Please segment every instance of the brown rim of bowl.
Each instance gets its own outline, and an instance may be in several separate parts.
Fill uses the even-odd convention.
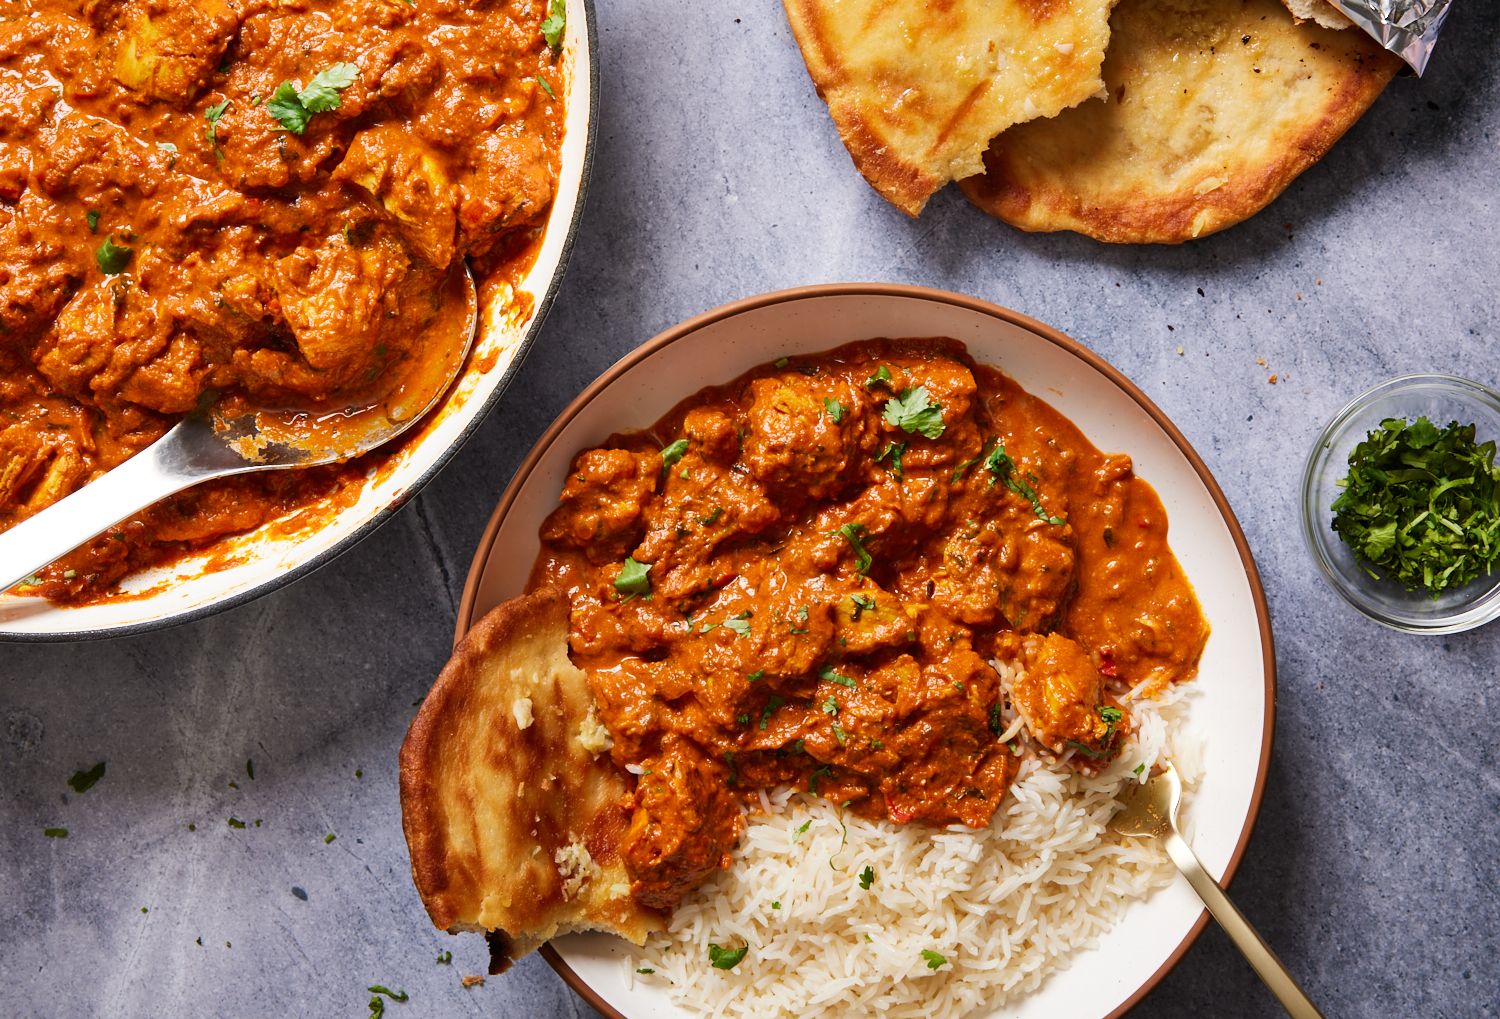
[[[1058,330],[1022,314],[970,296],[916,285],[872,283],[814,285],[782,290],[742,299],[694,316],[662,332],[624,356],[586,387],[565,409],[537,441],[510,481],[480,540],[468,574],[456,617],[455,646],[472,624],[478,584],[502,520],[529,474],[569,421],[605,387],[642,359],[710,324],[762,307],[814,297],[845,296],[905,297],[945,303],[983,313],[1028,330],[1079,357],[1114,382],[1149,414],[1183,453],[1217,505],[1242,560],[1256,610],[1264,660],[1265,698],[1261,754],[1249,809],[1240,836],[1219,884],[1227,888],[1238,868],[1256,823],[1265,788],[1274,733],[1276,666],[1273,639],[1263,585],[1244,533],[1224,494],[1204,462],[1179,429],[1143,391],[1099,355]],[[1144,998],[1178,964],[1205,928],[1209,916],[1205,910],[1172,953],[1107,1019],[1120,1019]],[[577,974],[548,943],[539,951],[572,990],[608,1019],[626,1019]]]

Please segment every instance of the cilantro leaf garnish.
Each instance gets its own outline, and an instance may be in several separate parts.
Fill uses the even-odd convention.
[[[1410,590],[1425,589],[1433,598],[1491,572],[1500,556],[1500,469],[1495,468],[1496,441],[1476,442],[1476,425],[1451,422],[1441,430],[1424,416],[1411,423],[1404,419],[1386,419],[1350,452],[1348,473],[1338,484],[1344,491],[1332,502],[1332,528],[1367,565],[1371,576],[1392,578]]]
[[[90,233],[96,233],[101,215],[99,211],[91,209],[86,211],[86,220]]]
[[[205,109],[204,114],[207,125],[205,132],[205,138],[212,147],[217,159],[222,159],[223,151],[218,141],[216,132],[218,123],[229,107],[231,101],[227,98],[218,103],[210,105]]]
[[[830,397],[824,397],[824,403],[825,409],[834,424],[839,424],[844,416],[845,410],[843,406],[837,399]]]
[[[875,459],[877,463],[881,462],[889,455],[891,459],[892,471],[899,482],[904,474],[902,459],[906,448],[906,443],[889,442]]]
[[[617,592],[626,595],[645,595],[651,592],[649,572],[653,565],[638,562],[631,556],[625,560],[621,570],[614,580],[614,586]]]
[[[931,970],[937,970],[948,962],[945,956],[931,949],[923,949],[920,954],[927,966]]]
[[[829,696],[820,707],[823,712],[837,718],[839,711],[839,706],[835,697]]]
[[[749,609],[742,613],[724,622],[724,626],[742,637],[748,637],[751,632],[751,625],[749,621],[752,613]]]
[[[867,574],[873,564],[873,560],[861,541],[861,537],[866,533],[866,529],[863,525],[855,523],[846,523],[838,528],[837,533],[845,538],[851,547],[855,555],[857,572],[862,575]]]
[[[858,621],[864,611],[876,611],[877,605],[874,599],[860,594],[853,594],[851,598],[852,607],[851,616],[851,621]]]
[[[1050,524],[1060,526],[1066,523],[1065,519],[1050,514],[1043,505],[1038,494],[1033,487],[1015,476],[1016,464],[1006,451],[1002,443],[998,442],[985,458],[984,466],[992,475],[990,485],[1000,480],[1012,491],[1029,501],[1036,516]]]
[[[872,886],[875,877],[875,873],[872,866],[866,865],[861,872],[859,876],[859,883],[862,889],[867,890]]]
[[[710,943],[708,949],[710,962],[713,967],[723,970],[731,970],[742,961],[748,952],[748,944],[737,948],[725,948],[715,943]]]
[[[769,698],[760,715],[759,720],[758,727],[760,731],[765,731],[768,727],[769,722],[774,713],[787,702],[780,696],[772,695]]]
[[[102,761],[85,771],[81,770],[74,773],[68,780],[68,785],[78,794],[82,794],[91,788],[104,776],[106,769],[106,763]]]
[[[852,678],[838,673],[830,666],[821,670],[820,676],[823,680],[852,688],[856,688],[856,683]]]
[[[761,679],[765,676],[765,669],[758,669],[747,675],[747,682],[753,683]]]
[[[304,89],[292,81],[283,81],[265,104],[265,109],[285,130],[298,135],[304,133],[313,114],[336,110],[341,104],[341,92],[353,83],[358,73],[357,65],[349,63],[337,63],[319,72]]]
[[[548,17],[541,23],[541,32],[545,41],[550,48],[555,51],[560,49],[566,25],[565,0],[552,0]]]
[[[846,745],[847,741],[847,733],[836,723],[832,723],[832,729],[840,746]]]
[[[890,370],[887,366],[882,364],[877,369],[865,382],[866,388],[872,388],[883,384],[887,385],[891,382],[892,376]]]
[[[96,262],[103,273],[107,275],[115,275],[123,272],[130,262],[133,255],[133,249],[128,247],[115,244],[112,237],[107,237],[105,241],[97,248],[95,254]]]
[[[681,438],[671,443],[660,451],[664,472],[677,463],[687,451],[689,447],[689,439]]]
[[[537,76],[535,80],[544,92],[551,98],[556,98],[556,94],[551,84],[544,77]]]
[[[940,404],[933,402],[924,386],[918,386],[904,391],[886,401],[883,417],[885,421],[909,433],[918,433],[930,439],[936,439],[942,435],[945,427]]]

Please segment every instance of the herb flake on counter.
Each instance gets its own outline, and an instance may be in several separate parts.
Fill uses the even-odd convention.
[[[548,17],[541,23],[541,33],[548,47],[555,51],[561,48],[566,26],[566,19],[565,0],[551,0]]]
[[[903,391],[886,402],[883,415],[886,422],[908,433],[920,434],[930,439],[937,439],[943,434],[945,427],[940,404],[934,403],[924,385]]]
[[[313,115],[338,109],[342,101],[341,92],[355,82],[359,68],[351,63],[337,63],[317,73],[304,89],[290,80],[281,82],[264,107],[285,131],[299,135],[304,133]]]
[[[227,822],[229,827],[237,829],[245,829],[247,824],[243,821],[233,817],[228,817]]]
[[[837,399],[830,397],[824,397],[824,403],[825,409],[835,425],[841,422],[845,412],[845,408]]]
[[[645,595],[651,592],[649,573],[651,565],[637,562],[632,556],[625,560],[621,570],[613,582],[617,592],[626,595]]]
[[[1500,471],[1495,466],[1496,442],[1476,442],[1476,426],[1451,422],[1441,430],[1424,415],[1413,422],[1397,418],[1386,419],[1349,453],[1347,475],[1337,483],[1342,491],[1332,504],[1332,529],[1366,563],[1365,569],[1374,579],[1394,579],[1410,591],[1425,589],[1433,598],[1490,573],[1500,555]]]
[[[324,836],[323,840],[325,844],[330,844],[336,839],[336,835],[333,833],[329,833]]]
[[[116,275],[124,272],[130,262],[133,255],[133,248],[115,244],[112,237],[108,237],[96,250],[95,255],[96,262],[101,272],[107,275]]]
[[[69,778],[67,783],[76,794],[82,794],[89,790],[106,774],[106,762],[100,761],[91,768],[77,771]]]
[[[932,970],[936,970],[940,968],[948,962],[945,956],[931,949],[923,949],[920,954],[922,958],[926,963],[928,969]]]
[[[450,965],[452,961],[452,952],[446,950],[439,953],[436,958],[436,963],[443,965]]]
[[[724,948],[715,943],[710,943],[708,947],[708,953],[711,965],[715,968],[723,970],[731,970],[742,961],[748,952],[748,944],[737,948]]]
[[[399,991],[393,991],[382,985],[376,984],[367,987],[367,991],[373,994],[386,996],[392,1000],[401,1003],[409,1001],[409,994],[403,990]]]
[[[64,839],[68,837],[69,833],[68,828],[58,827],[44,828],[43,833],[45,837],[55,839]]]

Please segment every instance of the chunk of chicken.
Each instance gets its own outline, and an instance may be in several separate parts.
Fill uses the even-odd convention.
[[[618,449],[587,450],[576,458],[564,486],[560,505],[543,524],[542,539],[585,550],[593,562],[605,562],[622,558],[637,545],[643,532],[642,509],[646,500],[656,489],[661,471],[661,459],[658,455]]]
[[[114,67],[114,78],[131,90],[159,100],[186,100],[196,95],[207,83],[217,68],[240,22],[237,10],[224,0],[198,0],[191,4],[168,4],[155,0],[143,0],[125,5],[120,15],[119,34]]]
[[[754,380],[750,385],[751,403],[747,413],[749,428],[743,444],[742,459],[749,470],[779,501],[795,506],[809,499],[824,499],[837,493],[844,483],[850,467],[860,449],[862,419],[850,405],[839,404],[838,421],[826,400],[827,385],[810,378],[791,373]]]
[[[435,155],[401,124],[388,123],[369,128],[356,136],[334,174],[334,179],[356,185],[370,196],[392,220],[400,234],[417,256],[442,269],[455,257],[458,194]]]
[[[1129,726],[1129,717],[1123,708],[1105,698],[1105,679],[1087,651],[1071,639],[1056,633],[1028,638],[1023,644],[1024,670],[1012,684],[1011,697],[1035,740],[1059,755],[1071,748],[1079,764],[1088,769],[1114,757]]]

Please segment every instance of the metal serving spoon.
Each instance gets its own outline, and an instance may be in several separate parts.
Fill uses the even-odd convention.
[[[1144,784],[1133,783],[1122,797],[1122,808],[1111,821],[1112,830],[1126,836],[1150,836],[1164,839],[1168,854],[1211,913],[1293,1019],[1322,1019],[1321,1014],[1272,951],[1203,867],[1179,831],[1177,818],[1182,791],[1180,778],[1170,762]]]
[[[0,534],[0,592],[5,591],[118,522],[172,494],[208,480],[254,471],[306,467],[352,459],[393,439],[417,423],[439,401],[461,369],[478,326],[478,302],[474,279],[462,262],[438,288],[439,312],[424,332],[434,338],[420,345],[425,354],[392,390],[370,404],[329,411],[257,410],[230,419],[210,409],[184,418],[150,446],[76,492]]]

